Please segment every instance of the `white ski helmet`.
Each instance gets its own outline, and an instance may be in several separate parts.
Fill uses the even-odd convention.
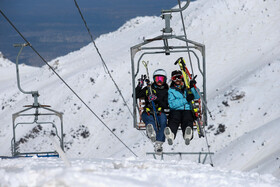
[[[165,78],[165,83],[167,79],[167,74],[165,70],[163,69],[158,69],[154,71],[153,75],[153,79],[155,79],[155,76],[164,76]]]

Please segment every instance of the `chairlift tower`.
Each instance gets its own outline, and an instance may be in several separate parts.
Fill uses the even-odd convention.
[[[30,125],[34,124],[41,125],[50,125],[55,129],[54,134],[58,139],[60,143],[60,147],[63,151],[64,150],[63,131],[63,113],[51,109],[49,105],[43,105],[39,104],[38,99],[39,95],[38,91],[25,91],[21,88],[20,81],[18,61],[20,55],[24,47],[29,46],[30,46],[29,42],[24,44],[14,44],[14,47],[20,47],[20,49],[16,59],[16,64],[17,84],[18,88],[23,94],[27,94],[31,95],[34,99],[34,103],[31,105],[25,105],[26,109],[20,111],[13,114],[12,113],[13,129],[13,137],[11,141],[11,148],[12,156],[24,156],[35,155],[33,154],[40,156],[58,156],[58,154],[55,150],[53,151],[40,152],[36,151],[32,152],[21,152],[19,148],[19,143],[17,142],[16,135],[16,130],[19,125]],[[49,117],[50,116],[56,116],[59,118],[60,122],[60,126],[59,131],[56,125],[53,121],[44,121],[44,119],[41,119],[41,116]],[[31,118],[34,120],[30,121],[23,121],[24,118],[28,118],[24,120],[26,120]]]
[[[156,37],[149,39],[144,39],[144,41],[130,48],[131,57],[132,79],[133,101],[133,119],[134,117],[133,127],[139,130],[144,130],[145,126],[141,126],[138,121],[139,117],[137,117],[137,110],[140,110],[137,104],[135,89],[136,85],[135,83],[137,80],[136,78],[139,72],[140,64],[141,59],[146,55],[155,55],[160,54],[169,55],[172,53],[181,53],[187,55],[192,54],[195,58],[197,62],[197,67],[201,76],[203,78],[201,95],[204,102],[202,104],[203,123],[205,127],[207,124],[207,117],[206,108],[207,110],[206,101],[206,64],[205,60],[206,58],[205,49],[204,45],[194,41],[188,40],[186,34],[179,36],[174,35],[172,32],[173,31],[170,25],[171,20],[172,16],[170,13],[181,12],[187,8],[190,4],[190,0],[187,0],[186,4],[182,8],[179,4],[179,8],[168,10],[161,10],[162,15],[161,16],[165,21],[165,26],[162,30],[162,34]],[[163,41],[163,46],[160,47],[151,45],[157,41]],[[179,41],[183,44],[179,45],[169,45],[169,41]],[[202,65],[200,62],[200,57],[202,61]],[[146,46],[149,44],[148,48]]]

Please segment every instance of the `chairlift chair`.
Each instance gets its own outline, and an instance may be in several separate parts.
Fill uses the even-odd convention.
[[[16,62],[17,84],[20,91],[25,94],[31,94],[34,99],[34,103],[31,105],[25,105],[26,109],[17,112],[12,115],[13,125],[13,137],[11,141],[11,151],[13,157],[20,156],[28,156],[36,154],[41,156],[45,155],[46,156],[54,156],[59,154],[55,150],[51,151],[47,151],[43,152],[41,151],[21,152],[19,148],[19,144],[16,138],[17,138],[16,133],[17,133],[16,129],[20,126],[27,125],[35,125],[33,124],[42,125],[51,125],[55,129],[54,134],[58,139],[60,143],[60,148],[64,151],[63,130],[63,113],[51,109],[49,105],[42,105],[38,103],[38,99],[39,95],[38,91],[25,91],[21,88],[20,83],[19,71],[18,62],[19,56],[25,46],[29,46],[31,44],[27,43],[28,44],[14,44],[15,47],[21,47],[19,52],[17,56]],[[51,116],[57,116],[60,122],[59,129],[53,121],[46,120],[40,118],[47,117]],[[30,118],[34,118],[30,122]]]
[[[181,53],[186,55],[190,53],[194,56],[197,62],[197,67],[201,76],[203,80],[202,85],[202,91],[200,94],[204,102],[202,104],[202,121],[204,126],[208,125],[207,124],[206,103],[206,65],[205,58],[206,60],[205,50],[205,46],[197,42],[187,39],[186,35],[177,36],[172,33],[172,28],[170,27],[171,13],[176,12],[180,12],[184,10],[189,6],[190,0],[188,0],[185,5],[181,8],[177,9],[166,10],[162,10],[162,17],[165,21],[165,27],[162,31],[162,35],[149,39],[144,39],[144,41],[130,48],[131,62],[132,79],[133,101],[133,116],[134,120],[132,126],[138,130],[144,130],[146,129],[145,125],[141,119],[141,115],[143,111],[143,107],[145,101],[141,98],[137,101],[135,92],[136,82],[140,67],[140,62],[144,56],[149,55],[169,55],[172,53],[177,54]],[[182,45],[170,46],[168,41],[178,41],[182,42]],[[152,45],[155,41],[162,41],[164,45],[160,47]],[[200,62],[200,56],[202,60],[202,65]],[[147,48],[146,46],[149,44]]]

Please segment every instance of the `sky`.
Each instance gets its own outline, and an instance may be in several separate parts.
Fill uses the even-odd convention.
[[[44,58],[48,61],[60,56],[66,55],[68,53],[77,50],[86,45],[91,41],[73,0],[53,0],[43,1],[27,0],[23,1],[17,0],[0,0],[0,8],[18,29]],[[116,30],[128,20],[137,16],[159,16],[162,9],[169,9],[177,4],[177,0],[143,0],[139,1],[135,0],[110,0],[106,1],[94,0],[76,0],[79,6],[94,38],[106,33]],[[9,59],[15,62],[18,50],[12,46],[15,43],[25,43],[21,38],[1,15],[0,18],[0,51]],[[20,59],[20,63],[38,66],[44,65],[44,62],[30,49],[25,48]]]

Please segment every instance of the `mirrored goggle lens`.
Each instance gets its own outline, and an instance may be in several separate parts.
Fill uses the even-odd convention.
[[[180,80],[184,77],[181,75],[175,75],[172,77],[172,81],[173,79],[174,81],[178,79]]]
[[[165,77],[163,76],[156,76],[155,79],[156,82],[164,82],[165,81]]]

